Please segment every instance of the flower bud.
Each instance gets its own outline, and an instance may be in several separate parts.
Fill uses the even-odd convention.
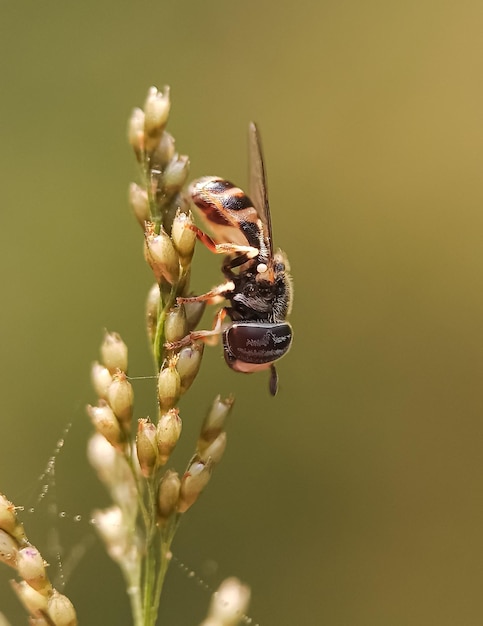
[[[178,503],[178,512],[183,513],[187,511],[197,499],[209,481],[211,475],[212,465],[212,461],[204,462],[197,460],[191,464],[188,470],[183,476],[181,482],[180,495]]]
[[[184,305],[176,305],[171,309],[166,316],[164,331],[165,329],[165,338],[166,342],[175,342],[185,337],[187,333],[187,326]]]
[[[151,162],[152,168],[162,171],[175,155],[175,141],[172,135],[165,130],[162,134],[159,142],[152,155]]]
[[[128,352],[126,344],[123,341],[118,333],[114,332],[110,333],[106,331],[101,348],[101,363],[107,368],[111,374],[114,374],[117,369],[127,372],[128,364]]]
[[[129,545],[129,530],[123,516],[121,508],[117,506],[113,506],[103,510],[95,510],[93,513],[93,522],[103,541],[110,557],[116,562],[120,562],[125,555]]]
[[[157,282],[160,283],[163,278],[172,285],[178,280],[179,274],[179,258],[177,253],[170,238],[165,231],[161,228],[159,235],[155,235],[153,223],[147,223],[145,234],[145,241],[144,254],[147,262],[153,271]]]
[[[159,306],[160,306],[160,291],[159,286],[156,282],[149,291],[146,301],[146,328],[148,337],[152,343],[155,337],[157,326]]]
[[[160,416],[156,428],[156,437],[158,452],[159,454],[158,461],[160,465],[164,465],[168,460],[179,439],[182,428],[182,422],[179,416],[179,412],[177,408],[172,408]]]
[[[177,473],[171,470],[167,470],[160,483],[158,491],[158,522],[164,524],[175,511],[179,497],[181,481]]]
[[[108,369],[96,361],[93,364],[91,368],[91,378],[94,389],[99,398],[106,399],[109,386],[112,382],[112,378],[111,374]]]
[[[156,426],[147,418],[142,418],[138,420],[138,430],[136,440],[136,450],[139,463],[143,476],[147,478],[153,475],[156,467],[158,456],[158,452],[156,434]]]
[[[148,92],[144,107],[144,111],[145,117],[144,122],[145,144],[145,148],[148,153],[154,151],[160,140],[163,131],[168,119],[170,108],[169,88],[167,85],[163,92],[158,91],[156,87],[151,87]]]
[[[173,221],[171,234],[174,245],[180,257],[180,261],[183,267],[187,266],[191,260],[194,251],[196,240],[196,232],[189,227],[194,224],[191,212],[185,213],[178,209]]]
[[[137,158],[140,159],[140,156],[144,149],[144,129],[145,115],[143,110],[139,108],[135,108],[132,113],[128,125],[128,141],[133,148]]]
[[[42,557],[38,550],[33,546],[28,546],[19,550],[17,562],[17,569],[19,576],[25,580],[32,587],[44,595],[48,595],[52,591],[52,586],[47,576],[45,568],[47,564]]]
[[[9,533],[4,530],[0,530],[0,561],[16,569],[17,564],[18,552],[18,544],[15,540]]]
[[[147,191],[135,183],[134,182],[129,185],[129,201],[137,220],[143,229],[145,222],[151,219],[149,203]]]
[[[230,412],[234,402],[234,398],[231,396],[224,400],[218,395],[215,399],[211,408],[204,420],[201,429],[199,438],[197,444],[197,448],[200,453],[203,453],[206,449],[220,434],[224,428],[225,421]]]
[[[178,359],[176,367],[180,376],[180,388],[181,394],[185,393],[191,385],[196,377],[200,368],[204,349],[204,343],[200,341],[192,343],[190,346],[183,347],[178,353]]]
[[[181,390],[181,382],[179,374],[176,367],[176,359],[172,359],[168,363],[167,367],[164,367],[159,373],[157,389],[158,393],[158,401],[161,410],[167,410],[174,407],[179,398]]]
[[[75,610],[70,600],[65,595],[61,594],[55,589],[49,598],[47,608],[47,612],[51,622],[57,626],[78,626],[77,618]]]
[[[113,380],[108,390],[108,401],[115,415],[126,433],[130,430],[132,416],[133,412],[134,392],[131,384],[127,379],[125,372],[119,370],[113,375]]]
[[[168,163],[163,173],[162,180],[162,186],[166,195],[169,197],[180,191],[187,179],[189,171],[189,158],[184,155],[175,155],[173,159]]]
[[[27,540],[22,523],[18,520],[15,506],[4,495],[0,493],[0,529],[12,536],[18,543],[22,544],[26,542]]]
[[[242,584],[238,579],[231,577],[222,582],[218,590],[213,594],[209,612],[209,616],[214,622],[220,626],[237,626],[246,614],[250,600],[250,590],[248,586]]]
[[[201,302],[185,302],[184,304],[187,318],[188,330],[191,331],[197,327],[201,319],[205,309],[206,305],[206,300]]]
[[[121,444],[122,438],[121,427],[119,422],[110,406],[104,400],[100,400],[99,405],[95,406],[88,405],[87,412],[91,420],[93,425],[97,432],[104,436],[111,445],[118,448],[122,448]]]
[[[48,605],[48,600],[47,596],[37,591],[26,582],[24,581],[19,582],[11,580],[12,587],[22,604],[31,615],[36,615],[39,611],[46,612]]]
[[[199,457],[201,461],[207,462],[210,458],[214,464],[218,464],[223,456],[226,447],[226,443],[227,437],[226,432],[221,432],[210,444],[205,447],[203,451],[198,450]]]

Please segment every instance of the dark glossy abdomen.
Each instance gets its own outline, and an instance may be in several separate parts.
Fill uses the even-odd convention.
[[[292,327],[286,322],[274,323],[252,322],[235,322],[226,329],[223,334],[223,340],[225,360],[232,369],[244,372],[251,372],[268,368],[270,364],[279,359],[287,353],[290,347],[292,339]]]

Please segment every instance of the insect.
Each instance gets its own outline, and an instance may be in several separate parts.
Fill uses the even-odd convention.
[[[287,256],[281,250],[273,251],[271,220],[267,192],[266,177],[259,132],[255,123],[249,125],[249,196],[233,184],[219,177],[204,177],[194,181],[189,188],[191,198],[217,239],[217,243],[203,231],[194,226],[197,238],[213,252],[227,254],[221,267],[226,282],[199,296],[178,298],[178,302],[207,301],[213,303],[224,298],[230,303],[218,312],[212,330],[195,330],[179,341],[166,345],[171,349],[180,347],[196,340],[208,341],[222,335],[225,361],[234,371],[248,373],[270,369],[269,389],[272,395],[277,394],[278,378],[274,363],[287,353],[292,343],[292,327],[286,320],[291,310],[293,291]],[[231,320],[230,324],[223,323],[227,314]]]

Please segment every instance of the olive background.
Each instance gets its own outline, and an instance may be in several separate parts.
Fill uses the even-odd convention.
[[[147,376],[153,372],[144,332],[143,303],[152,279],[142,257],[142,234],[127,205],[127,185],[138,173],[124,133],[131,108],[142,104],[149,85],[171,85],[173,106],[169,126],[180,152],[191,156],[191,176],[219,175],[245,186],[247,167],[246,134],[249,120],[259,123],[264,143],[275,243],[289,254],[294,280],[293,349],[279,365],[280,391],[275,400],[267,394],[268,375],[238,376],[225,367],[220,347],[206,350],[202,372],[180,407],[185,429],[172,465],[182,472],[193,449],[203,414],[215,394],[236,393],[236,403],[228,425],[228,449],[206,492],[186,516],[177,535],[159,623],[187,626],[201,623],[211,596],[197,580],[200,576],[213,590],[225,576],[236,575],[252,586],[251,618],[259,625],[383,626],[478,625],[483,622],[483,182],[483,5],[478,1],[378,1],[221,2],[0,0],[0,169],[1,175],[0,250],[1,416],[0,489],[17,504],[36,509],[23,515],[30,539],[51,562],[52,577],[60,571],[50,548],[61,541],[67,594],[76,605],[81,625],[130,624],[129,610],[120,573],[107,557],[88,522],[91,509],[109,502],[84,458],[90,427],[83,407],[94,400],[88,376],[105,327],[119,331],[130,347],[130,374]],[[194,261],[193,286],[199,293],[220,281],[220,259],[199,248]],[[14,625],[28,621],[7,584],[13,571],[0,567],[0,607]],[[137,417],[155,413],[153,381],[135,382]],[[39,502],[45,466],[70,423],[47,496]],[[72,549],[82,546],[85,554],[70,567]],[[61,514],[54,526],[48,512],[54,503]]]

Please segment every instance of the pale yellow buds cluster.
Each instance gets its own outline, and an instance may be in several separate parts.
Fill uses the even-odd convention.
[[[97,406],[87,406],[87,412],[95,429],[113,446],[121,450],[124,448],[130,433],[134,398],[132,386],[127,377],[128,356],[127,347],[118,334],[106,332],[101,347],[101,363],[95,362],[91,370],[91,378],[99,399]]]
[[[0,494],[0,560],[16,570],[22,581],[12,581],[12,587],[21,602],[30,615],[30,623],[45,624],[56,626],[77,626],[77,621],[75,610],[69,599],[53,588],[46,572],[46,563],[37,549],[28,542],[22,525],[17,519],[15,507],[4,495]]]
[[[245,622],[250,600],[250,591],[249,587],[243,584],[237,579],[233,577],[223,581],[218,590],[213,594],[208,616],[200,626],[237,626],[242,620]]]

